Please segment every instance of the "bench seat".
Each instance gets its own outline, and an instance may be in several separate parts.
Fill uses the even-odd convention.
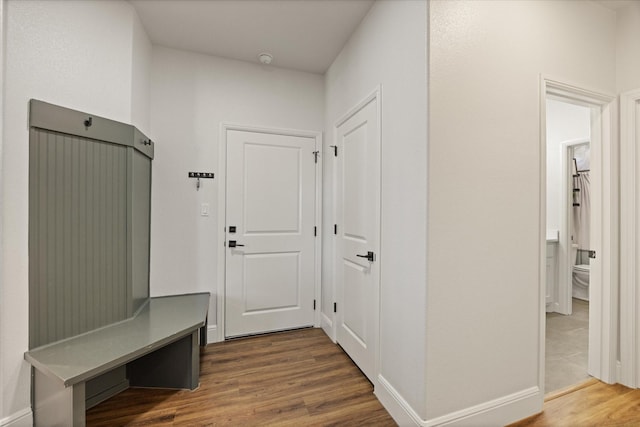
[[[25,358],[34,368],[34,413],[36,425],[84,425],[85,409],[85,382],[125,365],[129,383],[133,386],[140,386],[195,389],[198,385],[199,367],[199,357],[198,344],[206,344],[206,329],[209,300],[209,293],[181,295],[151,298],[136,315],[130,319],[25,352]]]

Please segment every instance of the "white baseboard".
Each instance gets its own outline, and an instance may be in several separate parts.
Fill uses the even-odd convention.
[[[375,394],[396,422],[401,426],[418,426],[425,427],[448,426],[468,426],[503,425],[511,423],[535,414],[542,410],[543,397],[538,386],[533,387],[490,401],[432,419],[426,420],[422,419],[396,390],[383,376],[379,375],[378,380],[380,387],[376,388]]]
[[[33,416],[31,408],[24,408],[24,409],[9,416],[4,418],[0,419],[0,427],[33,427]]]
[[[417,426],[423,425],[420,417],[406,401],[397,391],[382,375],[378,375],[378,382],[379,386],[374,388],[374,393],[378,399],[389,413],[394,420],[400,427]]]
[[[616,368],[616,375],[615,379],[616,383],[619,383],[625,385],[628,387],[630,386],[624,383],[624,382],[622,371],[622,365],[620,360],[617,360],[615,370]]]
[[[217,326],[215,325],[209,325],[207,328],[207,343],[210,344],[215,343],[220,341],[218,335]]]

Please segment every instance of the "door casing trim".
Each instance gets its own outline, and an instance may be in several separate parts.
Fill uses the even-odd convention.
[[[639,249],[638,233],[640,229],[640,213],[638,193],[640,186],[640,151],[635,145],[640,133],[640,124],[637,118],[640,113],[640,89],[620,94],[620,222],[620,331],[620,373],[618,381],[627,387],[636,388],[640,386],[640,362],[637,358],[640,354],[640,329],[637,325],[640,317],[640,276],[637,266],[637,258]]]
[[[582,144],[590,143],[590,139],[580,139],[565,141],[560,144],[562,155],[562,175],[563,190],[561,194],[561,207],[562,211],[559,232],[559,247],[568,248],[571,244],[571,226],[572,222],[571,213],[569,206],[570,201],[569,194],[569,187],[572,182],[569,178],[572,173],[571,165],[569,161],[569,152],[575,147]],[[562,250],[558,252],[558,277],[557,286],[558,300],[553,303],[553,311],[565,315],[572,315],[572,266],[569,257],[571,250]]]
[[[315,150],[320,150],[315,173],[315,222],[317,229],[317,236],[315,240],[314,281],[314,297],[317,303],[314,315],[314,327],[320,327],[320,313],[322,312],[321,297],[322,225],[322,172],[323,168],[322,149],[322,132],[296,129],[278,128],[239,124],[235,123],[222,122],[220,126],[218,175],[219,179],[218,190],[218,225],[221,238],[218,243],[223,243],[218,253],[217,262],[216,322],[217,338],[218,343],[225,340],[226,258],[226,242],[225,238],[226,220],[226,175],[227,171],[226,160],[227,135],[228,131],[241,131],[310,138],[315,139]]]
[[[599,209],[602,220],[602,234],[601,253],[597,255],[602,260],[600,303],[592,308],[600,326],[590,338],[594,337],[596,342],[590,344],[590,369],[590,373],[605,382],[612,383],[616,380],[618,332],[617,327],[618,303],[617,305],[619,271],[614,261],[618,259],[618,212],[619,188],[614,173],[617,168],[618,151],[617,138],[617,112],[615,96],[592,90],[544,75],[540,75],[540,143],[539,166],[540,175],[539,250],[539,370],[538,387],[544,391],[545,380],[546,276],[546,112],[546,100],[548,96],[600,108],[601,116],[601,125],[599,131],[601,150],[600,162],[602,169],[601,202],[598,206],[592,205],[592,209]]]

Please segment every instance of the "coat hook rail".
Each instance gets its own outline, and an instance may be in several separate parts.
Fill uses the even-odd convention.
[[[191,178],[196,178],[197,180],[196,185],[196,189],[199,190],[201,186],[201,182],[200,180],[201,178],[206,179],[213,179],[214,177],[214,173],[210,172],[188,172],[188,177]]]

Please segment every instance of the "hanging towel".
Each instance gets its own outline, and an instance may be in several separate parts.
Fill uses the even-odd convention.
[[[578,250],[590,250],[590,179],[589,172],[580,172],[578,177],[575,178],[574,185],[580,190],[578,193],[579,206],[573,207],[573,240],[578,246]]]

